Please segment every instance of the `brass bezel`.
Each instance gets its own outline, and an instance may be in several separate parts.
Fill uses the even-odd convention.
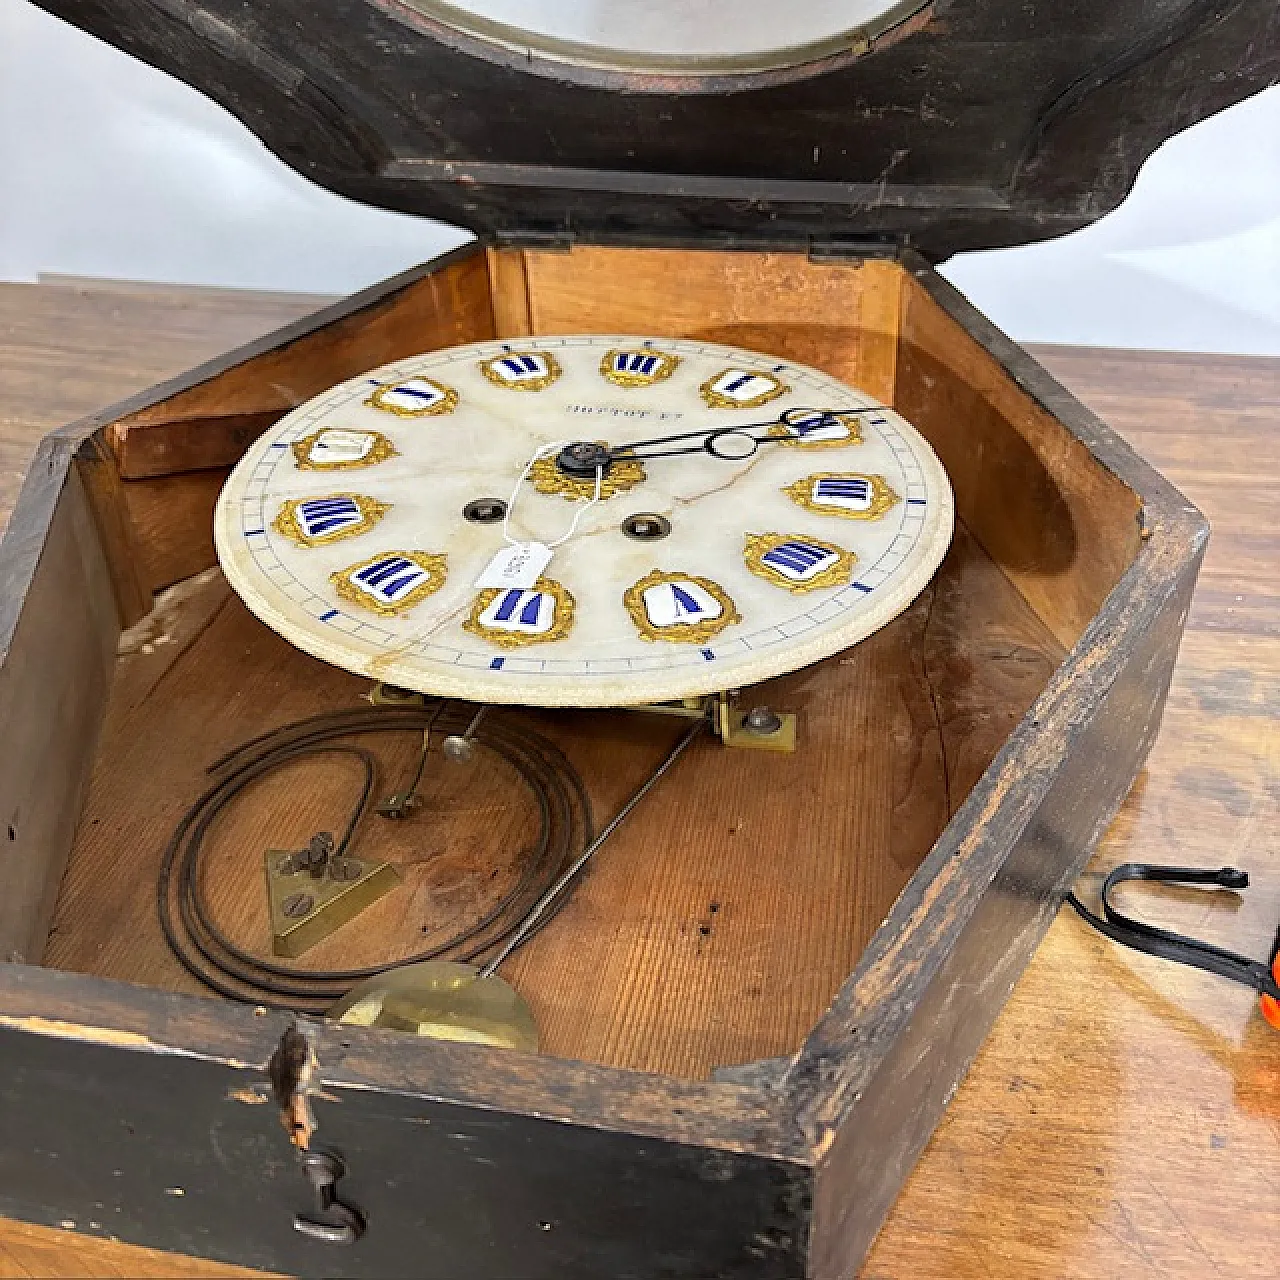
[[[717,372],[701,384],[699,390],[704,401],[710,408],[735,409],[750,409],[759,407],[789,392],[792,388],[771,372],[741,368],[731,366]],[[775,382],[775,387],[766,392],[747,400],[737,400],[726,396],[714,389],[714,384],[730,372],[738,372],[771,379]]]
[[[803,508],[816,514],[866,521],[879,519],[902,500],[883,476],[856,472],[827,472],[823,471],[804,477],[782,488],[782,492]],[[870,507],[865,511],[856,511],[818,502],[811,497],[814,485],[819,481],[830,479],[863,479],[871,485],[873,495]]]
[[[484,377],[490,382],[511,391],[532,392],[543,390],[559,379],[563,371],[555,356],[548,351],[534,350],[504,352],[480,362],[479,368]],[[511,355],[522,355],[539,356],[547,362],[547,373],[538,377],[517,382],[509,382],[492,368],[500,360]]]
[[[372,429],[326,427],[290,443],[297,468],[302,470],[327,471],[355,470],[373,466],[399,453],[393,442],[382,433]],[[310,455],[311,450],[322,435],[334,430],[346,430],[376,437],[366,457],[360,459],[326,463],[315,462]]]
[[[311,495],[305,498],[284,500],[272,524],[276,531],[299,547],[308,548],[327,545],[368,532],[393,506],[368,496],[347,492]],[[329,500],[340,498],[351,499],[356,503],[363,518],[361,523],[320,535],[306,534],[298,518],[298,508],[305,502]]]
[[[849,430],[850,434],[848,438],[843,440],[807,440],[794,434],[782,423],[775,424],[769,428],[767,435],[791,447],[811,450],[845,448],[864,443],[861,421],[857,414],[838,412],[831,416],[837,417]]]
[[[653,348],[644,347],[640,348],[612,348],[602,357],[599,368],[600,375],[614,385],[626,388],[633,388],[649,386],[669,378],[681,362],[681,357]],[[620,355],[650,355],[659,357],[662,362],[656,372],[648,374],[620,372],[612,368],[613,360]]]
[[[413,374],[404,378],[399,382],[380,385],[363,402],[366,406],[404,418],[418,418],[441,415],[452,412],[460,401],[457,391],[425,375]],[[435,404],[416,409],[410,409],[384,402],[385,396],[405,383],[413,380],[424,382],[443,394],[444,398]]]

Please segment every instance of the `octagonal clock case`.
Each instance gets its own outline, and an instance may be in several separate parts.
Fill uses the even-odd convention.
[[[1207,529],[1194,508],[942,279],[934,265],[956,251],[1025,243],[1082,227],[1116,205],[1163,137],[1280,76],[1275,18],[1262,7],[1083,0],[1066,10],[1002,0],[852,5],[856,29],[829,31],[801,4],[782,27],[692,35],[659,3],[631,33],[514,29],[499,4],[44,0],[48,9],[208,93],[310,179],[354,199],[471,228],[476,241],[44,439],[0,547],[0,1213],[290,1275],[459,1277],[844,1277],[856,1274],[888,1209],[1072,881],[1130,787],[1156,732]],[[380,965],[428,956],[502,964],[466,1018],[443,985],[415,1006],[336,998]],[[533,899],[634,797],[678,743],[681,752],[570,886],[533,918]]]

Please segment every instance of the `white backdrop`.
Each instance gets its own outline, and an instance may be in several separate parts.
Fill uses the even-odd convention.
[[[329,293],[348,292],[463,241],[465,233],[437,224],[364,208],[315,188],[274,159],[247,130],[203,97],[18,0],[0,0],[0,279],[30,280],[40,272]],[[1280,355],[1280,86],[1171,139],[1147,164],[1130,199],[1117,212],[1081,233],[1029,248],[965,255],[943,270],[978,306],[1019,340]]]

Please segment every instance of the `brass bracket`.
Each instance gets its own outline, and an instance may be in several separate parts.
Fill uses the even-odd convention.
[[[732,748],[794,753],[797,746],[797,717],[794,713],[776,712],[767,707],[757,706],[743,711],[736,691],[667,702],[639,704],[620,709],[690,719],[708,719],[723,744]],[[425,705],[426,696],[379,682],[370,691],[367,698],[375,706]],[[449,741],[445,745],[448,754]]]
[[[323,859],[318,867],[309,865],[305,854],[280,850],[267,850],[265,863],[274,955],[295,959],[345,924],[397,886],[402,878],[391,864],[347,857]]]
[[[794,753],[797,746],[797,714],[776,711],[764,706],[757,706],[744,712],[740,704],[722,692],[716,697],[714,712],[715,729],[725,746],[733,748]]]
[[[736,694],[722,693],[667,703],[651,703],[624,708],[628,710],[691,719],[707,719],[724,745],[732,748],[794,753],[797,743],[797,717],[794,713],[776,712],[767,707],[759,706],[743,711]]]
[[[377,680],[365,696],[373,706],[418,707],[426,706],[427,695]]]

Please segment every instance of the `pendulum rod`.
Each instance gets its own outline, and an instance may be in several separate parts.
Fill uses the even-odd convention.
[[[509,956],[535,933],[543,916],[581,872],[592,857],[674,764],[706,726],[704,721],[700,720],[691,726],[679,740],[668,755],[622,807],[609,823],[529,910],[524,919],[498,951],[480,970],[479,978],[489,978]]]

